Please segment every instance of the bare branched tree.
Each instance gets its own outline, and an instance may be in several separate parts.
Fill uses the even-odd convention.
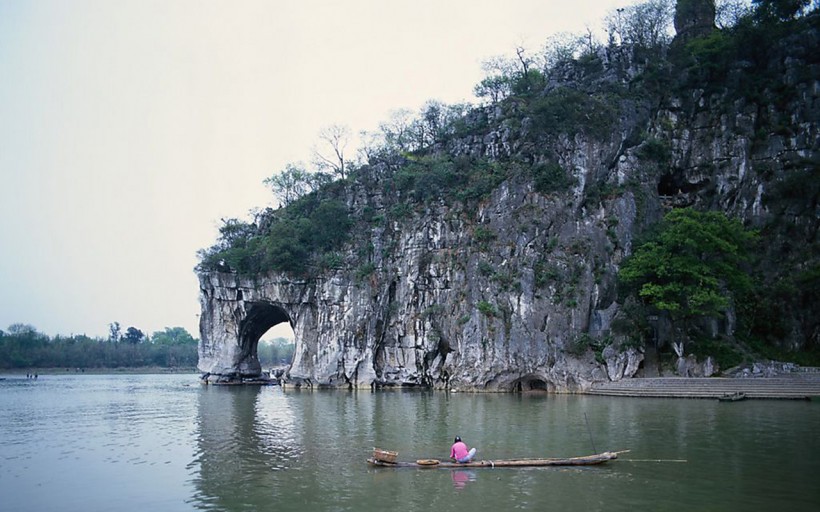
[[[300,164],[287,163],[283,170],[276,173],[262,182],[269,187],[279,202],[280,206],[287,206],[300,197],[312,190],[310,173],[305,169],[304,165]]]
[[[351,132],[348,126],[333,124],[322,129],[319,135],[321,143],[321,147],[314,149],[314,163],[319,170],[329,170],[331,174],[339,178],[343,179],[347,177],[347,161],[345,157],[345,151],[350,141],[351,136]]]
[[[359,133],[359,138],[361,142],[360,146],[358,150],[360,159],[366,163],[373,164],[388,154],[384,133],[381,131],[368,131],[364,130]]]
[[[570,61],[578,57],[585,50],[585,45],[594,49],[593,37],[591,31],[589,33],[589,41],[587,41],[586,36],[581,36],[565,32],[558,33],[548,38],[544,44],[542,58],[544,62],[544,71],[545,73],[558,64],[562,62]],[[594,51],[590,49],[590,54]]]
[[[521,67],[521,76],[527,77],[530,67],[533,63],[532,57],[528,56],[526,50],[521,44],[515,47],[515,52],[518,60]]]
[[[486,76],[474,89],[475,95],[479,98],[488,98],[494,104],[509,96],[511,93],[513,78],[516,74],[516,63],[509,58],[504,56],[496,56],[485,60],[482,64],[482,68]]]
[[[413,113],[407,109],[401,109],[391,112],[389,120],[379,124],[379,128],[382,134],[385,147],[394,152],[400,153],[412,150],[412,133]]]
[[[750,14],[752,10],[751,3],[747,0],[718,0],[716,3],[716,24],[720,29],[730,28],[734,26],[744,17]]]
[[[660,46],[668,42],[671,36],[674,7],[672,0],[646,0],[648,1],[612,11],[606,18],[605,22],[610,44],[617,43],[640,47],[649,48]]]

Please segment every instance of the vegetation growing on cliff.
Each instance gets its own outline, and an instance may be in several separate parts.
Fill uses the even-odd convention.
[[[752,289],[751,262],[757,234],[744,228],[740,222],[729,219],[721,212],[699,212],[690,208],[671,210],[650,240],[637,247],[634,253],[622,264],[620,276],[624,284],[632,288],[639,297],[655,311],[667,314],[671,318],[680,353],[690,340],[690,333],[697,325],[695,321],[706,318],[722,318],[733,305],[744,300]]]
[[[721,212],[699,212],[690,208],[671,210],[665,217],[654,237],[637,248],[621,267],[620,275],[625,284],[635,287],[638,295],[649,304],[672,315],[676,320],[685,321],[704,316],[721,316],[731,304],[733,296],[748,291],[751,286],[749,261],[755,234],[745,229],[739,221],[727,219]]]
[[[351,223],[347,209],[340,201],[332,199],[322,199],[317,192],[297,199],[287,208],[266,212],[260,216],[261,224],[249,223],[234,219],[223,221],[218,242],[215,246],[200,252],[200,268],[227,271],[233,270],[245,274],[255,274],[273,271],[304,273],[315,256],[329,254],[346,240]]]

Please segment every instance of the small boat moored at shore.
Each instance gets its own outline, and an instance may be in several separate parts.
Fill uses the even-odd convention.
[[[740,401],[746,399],[745,393],[741,392],[735,392],[733,393],[728,393],[718,398],[719,401],[728,402]]]

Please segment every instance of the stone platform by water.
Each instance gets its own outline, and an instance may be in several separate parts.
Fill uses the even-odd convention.
[[[820,373],[813,373],[767,378],[689,378],[673,377],[624,379],[620,381],[595,384],[587,393],[594,395],[636,397],[685,398],[702,398],[715,399],[731,393],[744,393],[746,398],[763,399],[820,399]]]

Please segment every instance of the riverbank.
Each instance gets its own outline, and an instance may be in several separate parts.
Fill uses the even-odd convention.
[[[791,375],[783,375],[775,377],[729,378],[716,377],[702,378],[666,377],[624,379],[619,381],[596,383],[584,393],[590,395],[624,397],[716,399],[734,393],[742,393],[747,399],[811,399],[820,400],[820,372],[804,372]],[[81,369],[49,368],[0,370],[0,377],[25,377],[28,373],[40,377],[78,375],[139,375],[162,374],[186,374],[197,375],[201,373],[195,368],[140,367],[142,368],[93,368]],[[249,381],[237,385],[260,385],[259,381]],[[220,382],[210,382],[214,384],[228,384]]]
[[[615,382],[596,383],[585,393],[592,395],[632,397],[671,398],[694,398],[713,399],[740,392],[748,399],[820,399],[820,373],[813,372],[785,376],[754,378],[694,378],[670,377],[625,379]]]

